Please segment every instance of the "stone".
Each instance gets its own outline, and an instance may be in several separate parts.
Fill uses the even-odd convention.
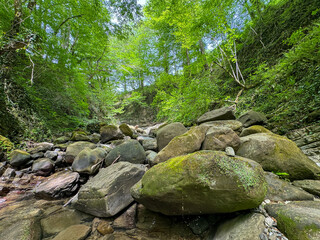
[[[276,175],[273,173],[269,172],[265,172],[265,178],[268,184],[268,190],[266,198],[267,199],[274,201],[283,201],[308,200],[312,200],[314,199],[313,195],[299,188],[294,186],[287,181],[281,179]]]
[[[242,115],[238,118],[238,121],[242,122],[244,127],[246,127],[246,128],[253,125],[263,125],[267,124],[267,120],[266,116],[262,113],[254,111],[251,110]]]
[[[205,139],[202,145],[202,150],[211,150],[222,151],[226,149],[226,147],[231,147],[236,150],[239,148],[240,144],[240,138],[232,129],[224,127],[219,128],[213,127],[211,127],[206,133]]]
[[[4,172],[2,176],[4,178],[9,178],[7,179],[14,178],[16,175],[15,170],[9,167],[4,171]]]
[[[97,133],[94,133],[89,136],[90,142],[92,142],[96,144],[100,141],[101,135]]]
[[[122,139],[124,136],[118,127],[113,125],[104,125],[100,127],[101,142],[104,143],[105,143],[111,140],[115,140]]]
[[[263,231],[265,227],[264,222],[265,218],[262,214],[256,213],[248,213],[250,214],[241,215],[232,219],[226,221],[221,224],[217,227],[216,233],[214,237],[215,240],[229,240],[233,239],[242,240],[260,240],[259,236]]]
[[[9,187],[0,185],[0,197],[3,197],[7,195],[10,191]]]
[[[144,150],[140,143],[136,140],[128,140],[112,149],[107,156],[105,160],[106,167],[112,164],[117,158],[118,160],[116,161],[123,162],[128,162],[138,164],[143,164],[146,158],[146,155]]]
[[[234,157],[235,156],[235,152],[233,148],[231,147],[226,147],[225,152],[227,153],[225,154],[231,157]]]
[[[35,196],[39,198],[49,199],[67,197],[73,195],[74,193],[78,188],[78,181],[80,176],[77,172],[63,171],[54,174],[49,177],[44,181],[37,186],[35,187],[34,192]]]
[[[232,120],[236,119],[234,112],[234,109],[231,107],[225,107],[217,109],[207,112],[198,118],[197,123],[200,124],[206,122],[214,121],[219,120]]]
[[[73,141],[90,141],[90,139],[86,132],[82,130],[77,130],[73,132],[70,140]]]
[[[108,221],[101,220],[98,225],[97,227],[97,231],[101,234],[103,235],[110,234],[114,232],[114,230]]]
[[[157,146],[157,140],[153,138],[149,138],[151,139],[146,139],[142,141],[142,145],[145,151],[146,150],[152,150],[157,151],[158,147]]]
[[[78,193],[78,197],[73,204],[74,207],[79,210],[98,217],[107,217],[114,216],[133,202],[133,199],[130,194],[130,188],[141,179],[146,170],[146,169],[143,165],[128,163],[130,162],[120,162],[100,170],[98,174],[81,187]]]
[[[54,151],[47,151],[46,153],[45,151],[44,157],[47,158],[48,158],[52,160],[56,160],[58,156],[58,152]]]
[[[164,126],[159,129],[158,130],[156,134],[157,136],[156,135],[158,149],[159,151],[163,149],[164,147],[168,145],[168,143],[175,137],[183,134],[188,131],[187,130],[183,124],[179,122],[175,122]]]
[[[299,187],[308,192],[317,196],[320,196],[320,181],[318,180],[296,180],[298,181],[294,181],[293,184],[294,186]]]
[[[11,225],[6,225],[4,231],[0,231],[0,239],[7,240],[22,240],[26,239],[35,240],[41,240],[41,230],[39,222],[36,218],[30,218],[28,219],[20,219],[22,220],[16,222]]]
[[[269,204],[265,206],[266,209],[269,215],[273,217],[277,220],[277,226],[279,230],[283,233],[291,240],[300,240],[305,239],[312,240],[316,240],[320,239],[320,201],[304,201],[294,202],[296,201],[285,204],[282,203],[278,204]]]
[[[195,215],[221,213],[225,213],[248,209],[257,207],[263,201],[267,191],[267,185],[265,181],[263,171],[260,165],[252,160],[239,157],[230,158],[223,152],[205,150],[207,151],[200,151],[184,156],[180,156],[159,164],[148,170],[141,180],[131,189],[131,193],[135,200],[153,211],[162,213],[166,215]]]
[[[36,173],[35,174],[35,175],[44,176],[48,176],[54,169],[55,165],[53,161],[48,158],[41,158],[36,160],[35,160],[32,165],[32,172]]]
[[[197,216],[197,217],[191,220],[188,224],[193,233],[197,235],[200,235],[210,228],[210,224],[206,218],[202,216]]]
[[[219,121],[213,121],[202,123],[200,126],[214,127],[218,128],[225,127],[230,128],[237,133],[240,133],[242,129],[243,125],[242,123],[236,120],[223,120]]]
[[[155,163],[154,162],[157,155],[157,153],[153,151],[149,151],[151,152],[148,154],[147,153],[146,159],[147,163],[151,166],[153,166]]]
[[[42,143],[37,143],[33,145],[35,146],[27,151],[32,154],[33,154],[37,152],[45,152],[53,149],[54,145],[54,144],[46,142],[40,142]]]
[[[261,164],[264,170],[277,173],[286,173],[288,178],[291,180],[312,179],[320,179],[320,168],[301,151],[294,142],[285,137],[274,134],[264,133],[257,133],[241,138],[241,143],[240,147],[236,153],[237,155],[254,160]]]
[[[7,168],[7,162],[0,162],[0,175],[1,177],[3,173],[4,173]]]
[[[135,203],[130,207],[122,214],[114,220],[113,225],[114,228],[126,229],[130,229],[135,228],[136,217],[137,209],[137,204]]]
[[[97,146],[96,145],[90,142],[80,141],[78,142],[77,142],[70,144],[67,148],[65,157],[65,161],[70,164],[72,164],[75,158],[81,151],[87,147],[91,149],[93,149]]]
[[[119,128],[122,133],[126,136],[130,136],[131,137],[133,136],[133,132],[129,126],[126,124],[124,123],[120,125]]]
[[[207,127],[201,126],[197,126],[193,127],[188,131],[182,135],[178,136],[171,140],[169,144],[158,153],[154,161],[154,164],[157,164],[166,161],[171,158],[190,153],[194,152],[200,149],[201,145],[205,138],[206,130],[207,132]]]
[[[72,164],[72,169],[77,172],[82,173],[90,174],[91,175],[96,173],[101,165],[102,162],[107,154],[105,150],[101,148],[89,149],[91,148],[85,148],[77,155]]]
[[[72,226],[71,226],[61,232],[55,237],[54,236],[53,240],[84,240],[88,236],[91,231],[91,228],[85,225],[74,225]]]
[[[25,164],[31,159],[31,155],[27,152],[22,150],[14,150],[10,155],[10,164],[15,167],[19,167],[24,165]]]
[[[33,160],[37,159],[42,158],[44,157],[44,153],[42,152],[38,152],[36,153],[35,153],[31,155],[31,159],[35,159]]]
[[[59,144],[63,144],[68,142],[69,140],[70,142],[70,137],[66,136],[62,136],[60,137],[55,139],[54,142],[55,145]]]
[[[259,133],[267,133],[272,134],[272,132],[271,131],[267,129],[262,126],[258,125],[253,125],[255,126],[251,126],[247,128],[243,129],[240,135],[240,137],[244,137],[252,134]]]

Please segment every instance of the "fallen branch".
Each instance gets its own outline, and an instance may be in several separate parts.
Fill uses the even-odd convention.
[[[112,162],[111,166],[112,165],[117,161],[120,159],[120,155]]]

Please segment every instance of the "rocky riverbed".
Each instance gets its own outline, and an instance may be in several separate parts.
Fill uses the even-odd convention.
[[[14,240],[21,239],[53,239],[57,240],[104,239],[212,239],[220,240],[227,239],[251,240],[320,239],[320,167],[304,154],[294,142],[285,137],[274,134],[262,126],[267,121],[263,115],[252,111],[236,119],[232,108],[227,107],[208,112],[199,118],[198,125],[188,128],[179,123],[159,124],[146,128],[124,124],[118,125],[102,124],[75,131],[71,134],[57,138],[54,142],[30,143],[23,149],[15,149],[9,139],[0,136],[0,175],[0,239]]]

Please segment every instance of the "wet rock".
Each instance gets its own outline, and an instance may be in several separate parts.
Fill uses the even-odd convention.
[[[262,133],[257,133],[241,138],[241,144],[239,149],[236,154],[256,161],[261,164],[264,170],[283,173],[287,173],[290,180],[311,179],[320,179],[320,168],[311,160],[297,147],[295,143],[285,137],[274,134]]]
[[[129,140],[119,145],[110,151],[105,160],[106,166],[108,166],[112,164],[117,158],[118,160],[116,161],[123,162],[128,162],[138,164],[143,164],[146,158],[146,155],[144,150],[140,143],[136,140]]]
[[[34,192],[37,197],[46,199],[59,198],[73,195],[76,190],[77,190],[78,186],[79,174],[76,172],[65,171],[61,171],[54,174],[49,177],[35,188]]]
[[[114,228],[129,229],[135,228],[136,217],[137,209],[137,204],[134,204],[130,207],[122,214],[114,220],[113,225]]]
[[[98,217],[107,217],[114,216],[134,201],[130,194],[130,188],[141,179],[146,170],[143,165],[133,164],[126,162],[120,162],[100,170],[98,174],[81,187],[79,191],[77,200],[72,205],[77,209]]]
[[[73,162],[75,158],[81,151],[87,147],[91,149],[93,149],[97,146],[96,145],[90,142],[80,141],[78,142],[77,142],[70,144],[67,148],[65,157],[65,161],[70,164],[73,163]]]
[[[320,196],[320,181],[318,180],[298,180],[293,182],[293,185],[299,187],[308,192],[315,195]]]
[[[172,123],[160,128],[157,132],[157,138],[156,136],[157,142],[157,144],[159,151],[163,149],[164,147],[168,145],[168,143],[175,137],[183,134],[188,131],[187,130],[183,124],[178,122],[174,122],[176,123]]]
[[[34,161],[32,165],[32,172],[36,173],[34,174],[36,175],[43,176],[47,176],[54,170],[54,166],[55,166],[53,161],[48,158],[42,158]]]
[[[239,148],[240,144],[240,139],[239,137],[232,129],[223,127],[219,128],[213,127],[211,127],[206,133],[205,139],[202,145],[202,150],[213,150],[222,151],[226,149],[226,147],[232,147],[232,148],[237,150]]]
[[[256,125],[243,129],[240,135],[240,137],[244,137],[252,134],[259,133],[267,133],[272,134],[272,132],[262,126]]]
[[[220,121],[213,121],[202,123],[200,126],[214,127],[219,128],[225,127],[230,128],[237,133],[241,132],[243,126],[242,123],[236,120],[222,120]]]
[[[160,212],[167,215],[186,215],[224,213],[237,211],[257,207],[263,200],[267,190],[267,186],[264,178],[263,171],[260,165],[251,160],[239,157],[230,158],[224,152],[212,151],[201,151],[184,156],[177,157],[155,166],[148,170],[141,180],[130,190],[135,200],[144,205],[151,210],[156,212]]]
[[[200,124],[206,122],[218,120],[231,120],[236,119],[234,112],[234,109],[230,107],[224,107],[222,108],[216,109],[206,113],[202,115],[202,116],[198,118],[197,123]]]
[[[88,236],[91,231],[91,228],[85,225],[74,225],[72,226],[71,226],[61,232],[55,237],[54,236],[53,240],[84,240]]]
[[[104,125],[100,127],[101,142],[104,143],[105,143],[111,140],[113,140],[122,139],[124,136],[118,127],[113,125]]]
[[[207,132],[207,127],[201,126],[197,126],[193,127],[188,131],[182,135],[178,136],[171,140],[169,144],[158,153],[154,161],[154,165],[165,161],[171,158],[190,153],[194,152],[200,149],[201,145],[205,138],[206,130]]]
[[[266,116],[262,113],[253,111],[248,111],[248,112],[240,116],[238,120],[243,123],[244,128],[245,127],[248,127],[254,125],[263,125],[267,124],[267,120]]]
[[[313,195],[306,192],[299,188],[292,185],[288,182],[284,180],[280,180],[278,176],[274,174],[269,172],[265,172],[265,177],[268,184],[268,190],[266,198],[267,199],[274,201],[284,201],[305,200],[312,200],[314,199]]]
[[[100,164],[104,159],[106,155],[107,154],[105,150],[101,148],[89,149],[91,148],[86,148],[80,152],[76,157],[72,164],[72,170],[81,173],[93,174],[96,173],[99,168],[101,164]]]
[[[24,165],[25,164],[31,159],[31,155],[27,152],[22,150],[14,150],[10,155],[10,164],[15,167],[19,167]]]

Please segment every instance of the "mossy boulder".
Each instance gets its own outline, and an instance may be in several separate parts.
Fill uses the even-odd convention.
[[[9,139],[5,137],[0,135],[0,162],[2,161],[6,161],[7,157],[7,154],[11,152],[13,150],[14,146],[14,145]]]
[[[66,136],[62,136],[60,137],[55,139],[54,142],[55,145],[59,144],[63,144],[69,141],[70,141],[70,137]]]
[[[142,164],[146,159],[146,155],[145,151],[141,145],[137,140],[128,140],[121,144],[116,147],[110,151],[105,160],[106,167],[112,164],[117,158],[118,160],[116,161],[131,162],[129,163]]]
[[[22,150],[15,150],[11,152],[10,157],[10,164],[15,167],[19,167],[24,165],[25,164],[31,159],[31,155],[27,152]]]
[[[197,123],[200,124],[206,122],[218,120],[231,120],[236,119],[234,112],[234,109],[231,107],[225,107],[217,109],[207,112],[198,118]]]
[[[288,178],[291,180],[312,179],[319,179],[320,175],[320,168],[299,149],[294,142],[285,137],[274,134],[264,133],[257,133],[241,138],[241,143],[240,147],[236,153],[237,155],[254,160],[261,164],[264,170],[277,173],[286,173]]]
[[[75,158],[72,164],[72,170],[81,173],[93,174],[96,173],[99,168],[101,164],[100,164],[104,159],[106,155],[107,154],[105,150],[101,148],[97,148],[93,149],[87,147],[81,151]]]
[[[90,141],[90,139],[88,135],[85,131],[81,130],[77,130],[73,132],[70,140],[73,141]]]
[[[172,123],[159,128],[156,135],[158,149],[159,151],[163,149],[164,147],[168,145],[168,144],[173,138],[182,134],[183,134],[188,131],[186,127],[181,123],[179,122],[174,122],[176,123]]]
[[[204,126],[195,126],[190,129],[190,130],[183,134],[175,137],[170,141],[168,145],[159,152],[154,161],[154,165],[165,161],[171,158],[191,153],[196,151],[200,149],[201,147],[202,142],[204,141],[206,132],[208,128]]]
[[[111,140],[113,140],[122,139],[124,136],[118,127],[114,125],[102,125],[100,129],[101,141],[103,143],[105,143]]]
[[[268,133],[272,134],[272,132],[271,131],[267,129],[262,126],[258,125],[253,125],[255,126],[251,126],[247,128],[243,129],[240,135],[240,137],[244,137],[252,134],[261,133]]]
[[[133,132],[129,126],[126,124],[124,123],[120,125],[119,128],[121,131],[125,136],[129,136],[131,137],[133,136]]]
[[[87,147],[91,149],[93,149],[97,146],[96,145],[90,142],[82,141],[78,141],[80,142],[76,142],[69,145],[66,150],[65,161],[70,164],[73,163],[73,162],[75,158],[81,151]]]
[[[267,124],[267,120],[266,116],[262,113],[254,111],[251,110],[240,116],[238,120],[243,123],[244,128],[245,127],[248,127],[254,125],[262,125]]]
[[[205,139],[202,145],[202,149],[205,150],[211,150],[224,151],[227,147],[231,147],[236,150],[237,150],[240,145],[240,139],[239,137],[232,129],[224,127],[219,128],[213,127],[211,127],[207,132],[205,138]]]
[[[162,213],[166,215],[192,215],[222,213],[233,212],[257,207],[263,201],[267,191],[267,186],[261,166],[254,161],[240,157],[228,157],[224,152],[214,151],[199,151],[191,154],[174,158],[159,164],[148,170],[141,180],[131,189],[132,197],[137,201],[153,211]]]
[[[288,204],[274,204],[266,205],[266,209],[269,214],[277,220],[277,225],[278,229],[282,232],[291,240],[316,240],[320,239],[320,201],[301,201],[299,202],[291,202]]]

